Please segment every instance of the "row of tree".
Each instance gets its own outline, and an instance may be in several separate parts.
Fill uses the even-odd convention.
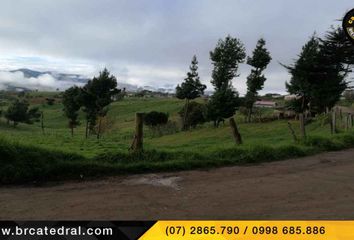
[[[298,59],[291,65],[286,65],[282,64],[289,72],[292,76],[290,82],[285,83],[288,92],[296,96],[295,100],[290,103],[288,107],[298,113],[302,113],[309,110],[316,113],[321,113],[333,107],[339,99],[344,90],[348,88],[349,83],[346,79],[351,71],[354,63],[354,46],[346,36],[342,28],[339,27],[335,28],[331,28],[323,38],[313,35],[310,39],[303,47]],[[264,39],[259,39],[256,46],[251,56],[247,57],[246,63],[252,67],[251,72],[247,78],[247,93],[241,102],[238,93],[232,85],[232,80],[239,75],[237,73],[239,64],[244,62],[246,58],[245,48],[243,44],[239,39],[228,36],[224,39],[220,39],[214,50],[210,52],[210,56],[213,66],[211,81],[214,91],[206,106],[206,120],[214,122],[214,126],[218,127],[220,122],[233,116],[238,106],[243,105],[248,111],[248,115],[247,119],[250,123],[254,104],[258,97],[258,92],[263,88],[266,78],[263,73],[269,63],[272,59],[269,52],[265,47],[266,43]],[[198,74],[198,62],[196,56],[193,56],[189,71],[182,84],[176,87],[176,97],[186,101],[183,111],[183,130],[191,127],[187,120],[190,108],[190,101],[203,95],[206,86],[201,83]]]
[[[245,48],[243,44],[240,40],[229,35],[224,39],[219,40],[214,50],[210,52],[210,58],[214,67],[212,73],[212,78],[211,83],[214,87],[214,92],[207,104],[206,111],[206,119],[214,122],[214,126],[218,127],[220,123],[226,118],[232,117],[235,113],[237,107],[240,103],[238,96],[238,92],[232,87],[232,80],[239,75],[237,73],[239,64],[244,62],[246,57]],[[262,89],[266,78],[262,73],[271,60],[270,54],[265,47],[266,41],[260,38],[252,56],[247,58],[247,64],[253,67],[250,74],[247,79],[247,84],[246,105],[249,110],[249,120],[252,113],[253,104],[256,100],[258,95],[258,91]],[[187,122],[189,112],[189,102],[194,99],[203,95],[206,86],[201,84],[199,76],[197,71],[198,67],[198,62],[196,56],[193,56],[189,71],[183,83],[176,87],[176,97],[180,99],[185,99],[184,113],[183,118],[183,130],[191,126]],[[197,113],[195,115],[201,115]]]

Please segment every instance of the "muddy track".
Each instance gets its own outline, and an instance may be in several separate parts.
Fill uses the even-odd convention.
[[[94,181],[68,182],[38,187],[0,187],[0,219],[63,219],[113,219],[117,220],[152,219],[325,219],[354,219],[354,149],[341,151],[325,153],[314,156],[251,166],[238,166],[199,171],[190,171],[169,173],[123,176]]]

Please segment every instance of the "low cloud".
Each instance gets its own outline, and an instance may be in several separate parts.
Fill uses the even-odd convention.
[[[72,81],[62,81],[57,79],[49,74],[43,74],[36,77],[25,77],[23,73],[18,71],[16,72],[12,72],[0,71],[0,90],[5,90],[11,88],[38,90],[52,91],[58,89],[65,89],[76,84],[76,85],[80,85],[79,83]]]

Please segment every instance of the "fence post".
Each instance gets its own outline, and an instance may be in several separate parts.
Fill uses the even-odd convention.
[[[349,128],[352,128],[353,126],[353,117],[351,113],[350,114],[349,112],[348,117],[349,123],[348,121]]]
[[[292,127],[291,123],[289,121],[288,123],[288,127],[292,136],[294,140],[294,142],[297,142],[298,140],[294,130]]]
[[[42,134],[45,134],[44,125],[44,113],[42,110],[41,115],[41,126]]]
[[[141,152],[143,149],[143,121],[144,113],[136,113],[136,121],[135,134],[134,139],[132,144],[131,149],[136,152]]]
[[[337,132],[336,125],[336,110],[333,109],[332,111],[331,124],[331,133],[334,134]]]
[[[300,130],[301,136],[302,138],[306,138],[305,122],[304,118],[304,114],[302,113],[300,113],[299,116],[300,126]]]
[[[235,141],[238,145],[242,144],[242,139],[237,127],[236,123],[233,117],[232,116],[229,120],[232,133]]]

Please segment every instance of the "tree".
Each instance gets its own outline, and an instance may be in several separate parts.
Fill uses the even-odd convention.
[[[189,105],[189,113],[186,119],[186,127],[187,129],[191,127],[194,128],[199,124],[206,122],[206,108],[205,104],[203,104],[196,102],[192,101]],[[179,113],[180,116],[183,117],[185,112],[185,109],[183,108],[187,107],[185,105]]]
[[[302,113],[311,107],[311,111],[314,111],[318,113],[325,112],[327,108],[332,108],[339,99],[342,93],[347,87],[349,83],[345,80],[350,69],[346,66],[350,60],[350,56],[339,52],[343,51],[337,47],[341,45],[339,39],[336,45],[336,40],[331,40],[328,36],[323,40],[313,36],[310,39],[303,47],[298,59],[296,61],[292,66],[286,66],[284,65],[292,76],[290,82],[285,84],[289,93],[294,94],[300,97],[299,99],[301,107],[299,110]]]
[[[100,72],[98,77],[95,77],[86,84],[82,89],[82,103],[84,107],[84,111],[86,114],[86,138],[88,134],[88,130],[93,133],[99,116],[101,120],[107,113],[109,104],[113,101],[113,97],[120,93],[121,89],[117,89],[117,81],[115,76],[110,74],[110,72],[106,68]],[[100,120],[99,120],[96,133],[98,140],[100,137]]]
[[[190,67],[190,71],[187,73],[187,77],[185,78],[183,83],[181,85],[177,85],[176,90],[176,97],[180,99],[185,99],[186,102],[184,108],[185,111],[183,115],[183,129],[186,129],[186,120],[188,116],[189,105],[189,101],[196,98],[202,96],[206,87],[206,85],[201,84],[197,70],[198,70],[198,62],[196,56],[194,55],[192,59]]]
[[[37,121],[39,121],[40,115],[41,115],[38,108],[29,108],[29,104],[26,100],[22,100],[16,99],[8,108],[6,112],[5,113],[5,118],[9,121],[13,121],[13,123],[14,127],[18,125],[18,123],[21,123],[32,124]]]
[[[319,39],[320,43],[320,54],[319,65],[322,69],[322,80],[319,88],[315,92],[316,96],[311,104],[316,108],[317,112],[324,112],[328,108],[332,108],[340,98],[343,92],[348,86],[349,82],[346,81],[353,68],[354,60],[354,46],[346,36],[344,30],[340,27],[334,28],[332,26],[323,39]]]
[[[303,47],[298,59],[297,59],[293,65],[289,66],[283,65],[288,70],[292,77],[291,76],[290,83],[286,82],[286,86],[287,90],[290,94],[294,94],[298,96],[297,100],[299,103],[292,102],[292,105],[297,106],[301,106],[295,108],[298,112],[303,113],[308,107],[312,97],[313,97],[313,92],[317,86],[319,82],[318,81],[319,74],[318,63],[320,52],[320,44],[318,38],[313,35],[307,43]]]
[[[79,124],[78,117],[78,111],[80,110],[81,106],[81,102],[80,98],[81,94],[81,90],[78,86],[73,86],[65,91],[63,95],[64,114],[69,120],[68,124],[70,129],[71,129],[71,135],[73,136],[74,132],[74,128]]]
[[[217,44],[214,50],[210,52],[210,58],[214,67],[212,73],[212,78],[211,82],[215,90],[208,103],[208,118],[214,122],[214,126],[218,127],[219,123],[226,118],[231,117],[235,114],[236,108],[239,102],[238,99],[238,93],[232,88],[232,79],[237,76],[238,65],[243,62],[246,56],[244,47],[241,41],[228,35],[224,40],[220,39]]]
[[[266,44],[265,40],[261,38],[258,41],[255,49],[254,49],[252,57],[247,57],[247,64],[253,67],[250,74],[247,78],[247,92],[245,97],[245,101],[248,112],[248,123],[251,119],[252,109],[254,104],[257,99],[258,91],[262,89],[266,80],[265,76],[262,73],[270,62],[271,58],[270,54],[265,47],[265,43]]]

